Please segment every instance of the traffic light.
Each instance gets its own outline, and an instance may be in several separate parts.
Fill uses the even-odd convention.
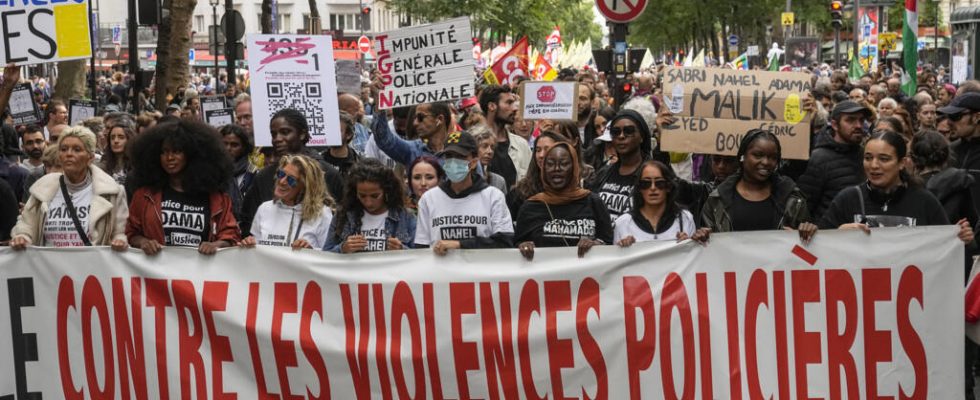
[[[842,1],[838,0],[833,0],[830,6],[831,20],[834,27],[838,29],[842,27],[842,16],[843,6]]]
[[[366,6],[362,8],[361,13],[363,15],[369,15],[371,11],[371,7],[368,7]]]

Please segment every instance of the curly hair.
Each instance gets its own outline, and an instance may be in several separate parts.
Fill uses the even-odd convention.
[[[185,168],[180,172],[183,191],[193,194],[207,194],[225,190],[232,173],[232,164],[215,130],[209,126],[193,120],[180,120],[158,124],[136,138],[131,149],[131,154],[133,161],[133,171],[128,177],[136,188],[149,187],[161,190],[169,184],[169,178],[159,161],[164,149],[183,152],[186,162]]]
[[[310,221],[319,218],[322,212],[323,205],[333,208],[335,205],[334,201],[328,192],[325,184],[324,173],[318,162],[304,155],[286,155],[281,157],[278,164],[278,168],[282,169],[287,165],[292,165],[297,168],[305,186],[304,190],[299,200],[302,204],[302,221]]]
[[[943,135],[934,130],[926,130],[919,132],[914,138],[911,148],[912,152],[911,156],[917,170],[922,170],[931,167],[936,167],[943,168],[948,165],[950,157],[949,141]]]
[[[251,137],[248,134],[244,126],[233,124],[228,124],[219,128],[219,133],[223,139],[223,137],[229,135],[233,135],[238,138],[242,145],[242,154],[239,159],[242,157],[248,157],[254,150],[254,144]],[[231,160],[235,162],[239,160]]]
[[[303,136],[302,144],[306,144],[310,140],[309,125],[306,116],[298,110],[291,108],[285,108],[276,112],[270,119],[270,130],[271,128],[271,122],[279,118],[283,118],[287,124],[297,130],[297,132]]]
[[[403,210],[404,189],[403,184],[397,177],[392,169],[387,167],[376,159],[367,158],[359,162],[352,167],[345,183],[344,196],[337,214],[342,217],[332,219],[334,240],[341,241],[340,236],[348,222],[347,219],[351,219],[355,231],[360,229],[361,220],[365,212],[364,208],[357,195],[357,184],[364,182],[369,182],[378,184],[384,194],[384,202],[389,212]]]

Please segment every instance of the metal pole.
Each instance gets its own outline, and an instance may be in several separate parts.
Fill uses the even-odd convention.
[[[131,98],[132,104],[132,113],[138,115],[140,111],[139,96],[139,88],[135,84],[139,75],[138,42],[138,29],[136,11],[136,0],[129,0],[127,28],[128,32],[129,72],[132,76],[130,87],[133,91]]]
[[[88,4],[88,15],[90,19],[89,24],[91,32],[90,31],[90,36],[92,51],[92,56],[90,62],[90,75],[91,95],[92,101],[97,101],[97,91],[96,87],[97,83],[96,74],[96,60],[98,48],[99,35],[98,26],[94,20],[95,14],[93,11],[93,6],[91,0]]]
[[[863,28],[860,22],[860,0],[856,0],[854,4],[855,22],[854,26],[852,30],[853,38],[852,56],[859,59],[860,55],[860,43],[859,39],[863,34]],[[848,64],[850,61],[848,59]]]
[[[840,67],[840,27],[835,27],[834,48],[834,67],[835,69]]]
[[[785,49],[787,39],[788,39],[791,26],[787,25],[783,25],[783,48]],[[785,12],[790,13],[788,12],[792,12],[791,6],[792,0],[786,0]]]
[[[214,85],[213,90],[217,93],[218,77],[219,73],[218,56],[219,44],[218,40],[219,26],[218,28],[216,9],[218,3],[217,0],[212,0],[213,26],[212,30],[214,36],[212,45],[213,51],[212,55],[214,59]]]
[[[936,3],[935,8],[934,37],[934,64],[933,68],[938,68],[939,64],[939,50],[938,46],[939,26],[939,5]]]
[[[237,28],[236,25],[237,18],[233,18],[232,11],[234,11],[233,0],[225,0],[225,14],[227,29],[225,33],[226,39],[225,55],[226,63],[227,85],[236,86],[236,72],[235,70],[237,53],[236,55],[237,46],[235,46],[236,41],[231,40],[230,38],[235,37],[234,33]]]

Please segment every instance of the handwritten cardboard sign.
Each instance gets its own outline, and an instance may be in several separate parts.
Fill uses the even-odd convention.
[[[533,120],[547,119],[558,120],[577,120],[578,98],[577,94],[578,86],[577,82],[560,82],[526,81],[521,84],[520,95],[520,108],[524,119]]]
[[[474,96],[475,86],[472,53],[472,38],[469,17],[462,17],[431,24],[411,27],[385,33],[376,37],[375,46],[378,56],[378,67],[384,87],[379,95],[379,108],[384,109],[427,103],[448,101]]]
[[[34,64],[92,57],[88,0],[40,1],[30,1],[0,0],[1,9],[0,14],[0,37],[0,66],[10,63],[27,64]]]
[[[783,159],[807,159],[809,155],[810,133],[810,120],[812,116],[802,110],[803,96],[811,89],[810,76],[805,73],[731,70],[727,69],[683,68],[672,67],[665,70],[663,78],[666,105],[676,117],[674,124],[664,127],[661,149],[669,151],[735,155],[742,137],[751,129],[762,129],[773,133],[780,141]]]

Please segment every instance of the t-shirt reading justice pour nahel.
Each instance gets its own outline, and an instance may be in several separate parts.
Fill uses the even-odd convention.
[[[385,251],[388,237],[385,227],[386,220],[388,216],[388,210],[378,215],[372,215],[365,212],[362,218],[360,234],[364,237],[367,242],[367,247],[362,251]]]
[[[43,235],[44,245],[56,247],[71,247],[84,246],[69,212],[63,194],[59,191],[51,200],[43,229]],[[89,234],[89,214],[93,193],[92,185],[88,185],[83,189],[71,194],[72,202],[83,231]]]
[[[513,233],[513,226],[503,193],[498,190],[487,188],[460,198],[452,198],[440,187],[428,191],[421,198],[418,206],[419,216],[415,239],[415,244],[429,246],[440,240],[461,240],[479,237],[487,238],[497,233]]]
[[[206,240],[205,236],[209,231],[208,226],[209,220],[207,195],[195,196],[175,191],[168,187],[162,192],[161,207],[165,246],[180,246],[197,247]]]
[[[616,171],[612,171],[607,180],[600,185],[595,191],[603,201],[609,212],[611,219],[615,220],[621,215],[627,213],[631,210],[631,195],[636,179],[633,175],[621,175]]]

